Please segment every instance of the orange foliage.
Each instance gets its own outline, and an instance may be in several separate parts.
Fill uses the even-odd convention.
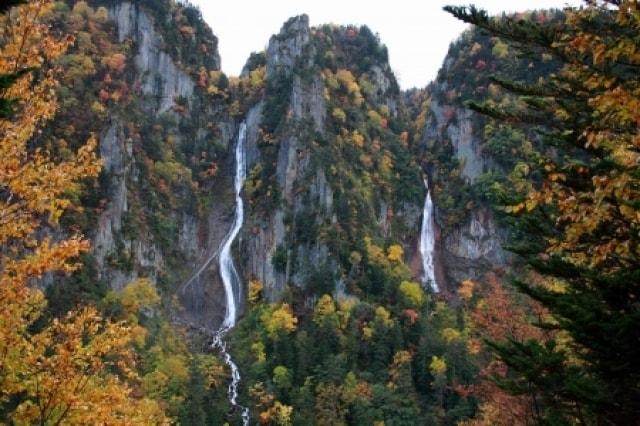
[[[121,53],[115,53],[106,59],[106,64],[110,70],[119,73],[123,72],[126,66],[126,56]]]
[[[124,381],[136,380],[129,346],[132,336],[131,329],[122,323],[114,324],[99,317],[93,308],[72,312],[63,320],[55,320],[34,335],[30,331],[31,326],[41,317],[45,303],[43,292],[31,285],[48,272],[70,272],[77,267],[73,259],[89,249],[89,244],[79,236],[55,240],[46,236],[45,229],[54,228],[64,211],[71,206],[70,198],[80,190],[79,179],[97,176],[101,166],[95,155],[96,140],[92,138],[73,155],[63,161],[56,161],[48,151],[31,147],[31,140],[54,115],[57,108],[55,93],[57,83],[54,70],[42,69],[37,79],[34,73],[26,72],[1,96],[16,100],[18,107],[12,119],[0,119],[0,244],[3,248],[0,254],[0,405],[12,400],[16,408],[7,415],[18,424],[113,424],[150,422],[158,424],[165,423],[166,419],[154,401],[133,397],[133,388]],[[53,8],[53,0],[33,0],[1,18],[0,75],[41,67],[43,63],[51,63],[65,51],[72,38],[54,38],[40,19]]]
[[[546,316],[545,310],[532,301],[515,300],[494,274],[487,274],[488,288],[484,295],[470,315],[475,330],[481,337],[496,341],[501,341],[507,338],[523,341],[530,339],[541,341],[547,340],[552,336],[531,324],[531,316]],[[531,396],[527,395],[515,396],[506,392],[488,378],[493,377],[505,377],[508,371],[506,365],[497,359],[492,359],[480,372],[481,381],[478,385],[469,387],[460,387],[456,390],[462,395],[471,394],[475,396],[481,401],[479,416],[462,424],[470,426],[491,425],[526,425],[531,424],[534,414],[534,402]],[[467,343],[467,349],[472,355],[480,352],[481,342],[477,339],[470,339]]]

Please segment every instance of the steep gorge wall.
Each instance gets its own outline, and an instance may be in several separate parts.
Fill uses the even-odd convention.
[[[444,231],[439,233],[438,256],[441,267],[440,273],[452,289],[460,282],[466,279],[477,279],[492,268],[505,265],[509,257],[502,248],[505,236],[496,223],[491,207],[477,203],[471,208],[462,222],[449,227],[441,226]],[[467,185],[455,188],[449,187],[445,191],[471,191],[469,186],[474,184],[482,174],[490,171],[494,166],[493,160],[482,152],[482,134],[485,122],[478,114],[454,102],[446,102],[440,105],[439,95],[447,92],[447,83],[439,87],[437,82],[431,87],[432,98],[430,104],[429,117],[425,125],[422,143],[429,149],[434,149],[436,144],[450,144],[452,154],[458,164],[459,174]],[[437,216],[441,224],[446,221],[446,213],[439,209],[436,201]],[[447,177],[435,175],[434,182],[438,185],[439,179]],[[445,60],[445,67],[441,72],[448,73]]]
[[[358,259],[366,254],[365,239],[370,238],[383,248],[399,243],[416,281],[422,277],[418,240],[425,192],[420,164],[442,193],[450,173],[459,169],[459,178],[471,184],[495,165],[482,149],[482,121],[449,95],[460,83],[439,78],[428,90],[430,101],[419,142],[423,153],[412,158],[405,133],[412,125],[386,56],[386,49],[366,27],[309,26],[307,16],[292,17],[270,41],[266,50],[246,66],[241,82],[230,88],[223,85],[216,39],[199,17],[181,6],[156,10],[130,1],[96,2],[107,6],[112,41],[127,57],[119,77],[129,89],[128,102],[99,99],[106,107],[98,124],[107,195],[98,212],[91,234],[98,277],[116,291],[138,277],[147,277],[168,295],[176,295],[182,307],[170,309],[174,319],[200,326],[216,327],[225,310],[216,253],[233,217],[233,149],[240,120],[247,124],[248,179],[243,196],[247,199],[248,215],[233,251],[245,284],[252,278],[264,283],[266,299],[275,301],[301,293],[311,299],[326,291],[342,297],[368,291],[354,286],[355,276],[362,273]],[[452,215],[435,194],[436,221],[440,226],[436,270],[445,290],[453,290],[459,281],[476,276],[509,260],[501,248],[502,236],[489,208],[477,204],[451,226],[446,226]],[[446,144],[457,163],[433,168],[419,156],[435,152]],[[256,90],[246,97],[241,86],[256,76],[263,76]],[[442,75],[461,73],[453,55],[446,60]],[[110,81],[116,74],[100,71],[92,79]],[[464,192],[466,187],[449,187],[445,191]]]
[[[406,95],[415,117],[417,142],[415,151],[432,180],[435,188],[436,220],[439,226],[439,256],[446,278],[454,285],[465,279],[482,279],[483,274],[492,269],[506,267],[512,263],[513,257],[503,247],[509,236],[500,222],[498,201],[490,196],[492,185],[511,172],[515,165],[524,159],[528,144],[535,143],[535,136],[508,130],[469,108],[467,102],[490,102],[494,105],[509,104],[512,96],[491,78],[495,77],[524,81],[533,81],[556,70],[557,64],[543,55],[537,62],[528,57],[517,57],[510,47],[496,38],[491,38],[476,29],[466,31],[452,44],[436,79],[426,89]],[[555,12],[530,12],[529,19],[555,19]]]
[[[278,194],[277,200],[269,211],[260,210],[259,204],[269,204],[264,199],[258,200],[244,228],[240,253],[243,259],[246,277],[263,281],[267,298],[272,301],[279,300],[287,289],[309,290],[310,281],[324,280],[323,289],[344,295],[346,270],[327,235],[334,228],[340,228],[336,192],[342,182],[331,178],[340,173],[331,169],[339,165],[326,163],[334,154],[319,145],[334,144],[335,133],[362,124],[348,121],[337,126],[331,112],[337,108],[332,102],[328,80],[331,73],[317,59],[340,55],[341,46],[328,47],[322,43],[332,36],[333,40],[355,36],[346,34],[350,31],[357,35],[355,28],[310,28],[306,15],[288,20],[279,34],[272,37],[265,53],[265,70],[267,85],[264,98],[247,113],[249,167],[264,170],[266,162],[273,162],[271,177],[263,173],[261,177],[272,181],[271,191]],[[392,206],[391,200],[372,195],[363,208],[370,210],[370,234],[383,238],[403,241],[409,254],[415,257],[417,244],[415,237],[419,232],[420,209],[416,201]],[[331,66],[338,72],[365,79],[367,86],[366,105],[373,109],[384,107],[390,121],[397,120],[399,97],[394,77],[386,60],[377,61],[360,69],[347,61]],[[274,106],[274,95],[287,99],[274,125],[266,122],[274,118],[265,119],[265,109]],[[391,232],[391,222],[402,220],[406,228],[414,231],[402,236]],[[269,81],[285,82],[279,87]],[[351,197],[348,193],[342,193],[340,197]],[[265,133],[270,139],[265,143]]]
[[[224,104],[208,97],[196,73],[197,68],[179,56],[171,55],[168,36],[158,25],[158,15],[137,3],[127,1],[105,2],[113,29],[112,41],[115,46],[121,46],[127,57],[123,80],[135,93],[131,101],[125,105],[109,104],[102,118],[102,129],[99,134],[99,152],[104,164],[103,175],[106,185],[107,200],[97,217],[97,223],[90,234],[98,279],[116,291],[140,277],[147,278],[168,294],[177,294],[182,306],[171,313],[175,320],[200,326],[215,327],[224,314],[224,298],[216,262],[205,263],[218,247],[231,221],[233,158],[228,149],[235,143],[236,123],[228,115]],[[197,30],[189,39],[209,48],[199,63],[211,67],[207,72],[220,70],[214,35]],[[197,162],[205,157],[216,166],[217,174],[206,179],[199,179]],[[163,19],[184,19],[183,25],[204,25],[186,19],[178,6]],[[193,271],[204,266],[203,274],[182,287]],[[186,50],[178,39],[176,51]]]

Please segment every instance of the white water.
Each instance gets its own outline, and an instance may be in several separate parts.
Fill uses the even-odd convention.
[[[219,260],[220,271],[225,291],[226,301],[226,310],[224,320],[219,330],[215,332],[212,343],[212,347],[217,348],[225,362],[231,370],[232,380],[228,388],[228,398],[233,408],[241,411],[243,425],[247,426],[249,422],[249,409],[237,404],[238,386],[241,379],[240,373],[238,368],[227,351],[225,337],[228,332],[235,326],[237,318],[237,302],[241,297],[241,283],[231,255],[231,247],[241,228],[244,218],[244,207],[242,198],[240,194],[243,186],[246,175],[245,141],[246,137],[246,126],[243,122],[240,127],[235,153],[236,163],[236,170],[234,183],[236,208],[232,227],[221,245]]]
[[[425,179],[424,181],[427,192],[423,212],[423,217],[420,242],[420,247],[419,247],[422,258],[423,268],[424,273],[423,278],[423,283],[428,284],[434,292],[438,292],[439,288],[436,281],[434,265],[435,229],[433,211],[433,205],[427,180]]]

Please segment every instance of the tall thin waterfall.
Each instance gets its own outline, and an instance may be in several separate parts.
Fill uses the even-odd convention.
[[[422,257],[423,269],[424,273],[423,280],[424,283],[429,285],[434,292],[438,292],[439,288],[436,281],[434,265],[435,230],[434,221],[433,205],[427,180],[425,178],[424,182],[427,192],[423,212],[423,218],[421,232],[420,245],[419,249]]]
[[[238,391],[238,386],[241,379],[239,369],[227,351],[225,337],[228,332],[235,326],[237,318],[237,304],[241,297],[241,284],[240,277],[235,267],[231,254],[231,247],[241,228],[244,218],[244,207],[241,192],[246,176],[246,157],[245,153],[246,123],[241,123],[237,143],[235,150],[236,170],[234,182],[236,207],[233,226],[222,243],[219,258],[220,271],[226,295],[226,310],[224,320],[220,328],[214,335],[212,346],[219,350],[225,362],[232,371],[232,380],[228,388],[228,397],[232,407],[240,409],[244,426],[249,424],[249,409],[241,406],[237,403]]]

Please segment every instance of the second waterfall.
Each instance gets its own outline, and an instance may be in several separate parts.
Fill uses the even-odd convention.
[[[231,370],[232,380],[228,389],[228,397],[232,407],[241,411],[242,421],[245,426],[249,424],[249,412],[248,408],[240,406],[237,401],[238,393],[238,386],[241,378],[239,370],[226,348],[225,336],[236,324],[237,318],[238,304],[241,298],[242,284],[231,254],[231,247],[241,228],[244,220],[244,206],[241,194],[246,175],[246,156],[245,152],[246,132],[246,124],[242,123],[239,130],[238,139],[235,150],[235,160],[236,164],[234,181],[235,197],[235,210],[234,219],[231,229],[222,242],[219,258],[220,272],[224,287],[226,299],[226,310],[224,320],[220,328],[214,335],[212,346],[220,351],[222,357]]]
[[[425,179],[424,183],[427,191],[425,201],[423,212],[423,217],[419,249],[422,257],[423,269],[423,282],[431,287],[432,291],[438,293],[439,289],[436,279],[434,260],[435,244],[435,230],[433,205],[427,180]]]

